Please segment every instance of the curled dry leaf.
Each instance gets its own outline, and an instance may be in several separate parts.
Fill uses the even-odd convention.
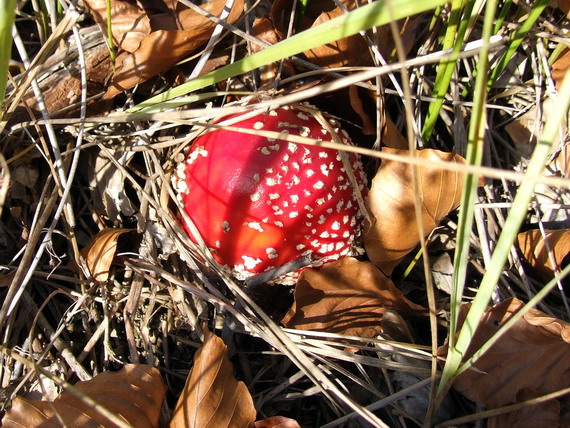
[[[206,42],[210,37],[215,27],[215,23],[190,9],[183,9],[177,14],[182,30],[170,30],[162,29],[152,32],[142,39],[139,47],[134,52],[124,52],[117,57],[116,64],[116,71],[111,84],[104,96],[105,99],[111,98],[118,94],[139,84],[160,73],[168,70],[180,60]],[[203,9],[215,15],[219,15],[225,5],[225,0],[215,0],[200,5]],[[233,23],[242,15],[244,4],[243,0],[235,0],[226,22]]]
[[[390,275],[395,267],[419,242],[414,204],[414,192],[412,174],[412,166],[397,161],[383,160],[372,182],[372,186],[368,196],[368,207],[375,221],[364,235],[364,243],[370,260],[386,274]],[[454,153],[447,153],[436,150],[426,149],[417,152],[418,157],[426,161],[425,165],[418,168],[422,207],[423,228],[426,235],[430,233],[448,213],[457,208],[460,202],[463,179],[463,174],[430,166],[430,161],[435,160],[456,163],[466,163],[462,157]],[[407,154],[408,150],[401,150],[384,148],[383,151],[396,154]]]
[[[534,308],[520,320],[485,353],[474,365],[474,370],[468,370],[458,377],[454,384],[455,389],[485,408],[494,408],[518,402],[520,398],[519,393],[533,389],[539,396],[570,386],[570,324],[549,316]],[[474,336],[472,344],[467,353],[467,357],[482,346],[508,319],[522,308],[523,302],[516,299],[510,299],[487,310]],[[471,304],[465,304],[461,306],[460,321],[464,318]],[[547,424],[543,422],[533,426],[558,426]],[[511,412],[512,418],[518,417],[516,412]]]
[[[116,253],[117,241],[122,234],[133,231],[133,229],[117,228],[108,228],[102,230],[96,234],[88,245],[81,250],[81,255],[84,261],[84,267],[94,280],[103,282],[107,280],[109,275],[109,271]],[[73,268],[77,270],[77,265]]]
[[[530,230],[519,234],[517,240],[519,249],[525,259],[540,276],[545,281],[552,279],[555,268],[552,263],[549,255],[548,248],[552,251],[552,256],[558,268],[564,268],[568,263],[568,256],[570,252],[570,230],[566,229],[562,230],[546,230],[546,242],[539,230]]]
[[[136,364],[126,365],[120,372],[104,372],[87,381],[76,383],[75,388],[132,426],[144,428],[149,427],[158,427],[161,409],[166,391],[166,387],[157,369],[151,366]],[[11,409],[7,412],[2,420],[2,426],[8,428],[60,426],[62,421],[67,426],[94,426],[115,427],[116,425],[78,398],[64,390],[54,402],[43,401],[35,402],[19,397],[14,400]]]
[[[111,23],[112,21],[111,29],[113,37],[113,44],[124,51],[133,52],[139,47],[141,42],[151,31],[149,18],[146,15],[144,10],[135,2],[111,0],[110,5]],[[97,24],[100,26],[103,33],[107,35],[107,0],[85,0],[85,4],[91,12]]]
[[[562,81],[567,70],[570,65],[570,49],[566,48],[560,56],[552,65],[552,69],[551,73],[554,80],[557,88],[559,91],[562,84]],[[567,3],[568,6],[567,11],[570,10],[570,0]]]
[[[170,427],[191,428],[215,427],[250,428],[254,425],[256,413],[251,395],[243,382],[237,381],[233,375],[233,369],[227,354],[227,348],[221,339],[205,329],[205,342],[195,355],[193,366],[189,374],[184,388],[175,408],[173,416],[170,422]]]
[[[278,416],[276,417],[271,417],[264,420],[255,422],[254,428],[301,428],[299,424],[298,424],[296,420],[285,417]]]
[[[383,331],[381,321],[387,310],[391,309],[404,316],[425,314],[425,308],[408,301],[387,277],[369,262],[361,262],[348,256],[338,261],[326,264],[320,270],[308,269],[301,274],[295,289],[295,301],[289,312],[282,321],[286,326],[306,330],[316,330],[365,337],[374,337]]]

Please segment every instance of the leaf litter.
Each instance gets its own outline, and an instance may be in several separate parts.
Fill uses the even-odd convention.
[[[76,59],[69,76],[56,67],[78,49],[58,50],[42,73],[38,88],[47,96],[44,108],[31,89],[26,98],[34,110],[31,118],[24,102],[12,119],[2,149],[12,173],[7,203],[0,206],[5,236],[0,243],[0,282],[9,294],[18,289],[19,310],[8,317],[10,328],[17,318],[25,328],[6,330],[6,344],[18,348],[62,378],[81,378],[89,370],[96,380],[115,375],[129,388],[134,382],[112,371],[138,359],[160,368],[171,391],[180,401],[167,398],[164,409],[186,422],[219,417],[216,427],[242,423],[239,408],[244,407],[243,426],[284,427],[304,426],[346,420],[349,407],[387,401],[375,413],[393,427],[422,423],[430,403],[430,389],[426,386],[427,298],[418,296],[414,264],[406,265],[419,246],[410,165],[390,160],[365,159],[372,186],[367,203],[371,221],[363,237],[365,252],[357,259],[345,258],[318,269],[305,269],[294,290],[264,284],[244,288],[269,314],[239,295],[217,267],[205,264],[209,256],[181,233],[169,179],[177,154],[192,141],[209,115],[196,114],[200,121],[113,120],[78,131],[77,121],[46,133],[49,144],[59,145],[64,152],[64,165],[48,150],[42,126],[33,129],[24,124],[38,114],[78,118],[80,96],[89,95],[88,115],[111,109],[127,109],[133,99],[143,100],[191,76],[194,59],[214,32],[215,23],[181,2],[110,2],[113,43],[118,55],[110,84],[111,62],[98,30],[98,41],[85,45],[88,57]],[[546,314],[533,310],[456,382],[442,413],[444,420],[459,416],[449,400],[460,402],[462,413],[475,413],[474,403],[490,409],[520,402],[566,386],[568,334],[561,303],[565,298],[563,289],[549,297]],[[230,92],[188,109],[244,105],[231,91],[247,90],[254,100],[264,99],[257,85],[277,91],[278,95],[299,92],[339,78],[333,74],[298,79],[308,62],[324,68],[372,66],[393,59],[395,43],[388,25],[305,52],[303,56],[267,66],[268,76],[254,73],[211,88]],[[457,100],[461,91],[469,91],[469,82],[461,79],[454,89],[454,107],[444,110],[429,149],[419,150],[423,230],[429,236],[443,229],[453,237],[464,172],[431,167],[441,160],[461,167],[459,131],[469,117],[469,105]],[[320,94],[309,101],[340,118],[360,148],[385,146],[380,153],[408,156],[406,139],[402,134],[402,104],[393,78],[362,82],[333,93],[333,98],[350,100],[345,106]],[[301,17],[292,17],[290,1],[262,2],[245,16],[243,1],[234,1],[226,23],[235,24],[233,36],[220,40],[205,71],[261,48],[251,41],[234,43],[244,28],[271,45],[357,7],[354,3],[310,2]],[[545,186],[529,216],[527,227],[534,229],[519,236],[524,265],[512,259],[497,294],[530,297],[564,262],[568,247],[556,237],[561,229],[547,229],[548,245],[543,243],[536,229],[546,219],[549,227],[559,225],[564,208],[551,208],[552,203],[566,203],[560,189]],[[548,103],[524,77],[535,64],[527,60],[516,63],[517,78],[500,80],[507,90],[492,101],[513,120],[490,131],[491,145],[487,161],[494,166],[521,169],[541,129],[540,114]],[[484,183],[480,195],[487,231],[474,233],[469,285],[475,285],[485,266],[485,246],[491,248],[506,211],[491,204],[510,203],[514,188],[501,179]],[[488,426],[564,426],[568,418],[564,396],[488,419]],[[405,53],[411,57],[433,47],[425,15],[398,22]],[[473,352],[523,303],[498,298],[477,330]],[[25,398],[25,386],[34,372],[6,359],[2,386]],[[293,345],[291,360],[283,355],[278,319],[293,332],[311,337],[311,347]],[[56,229],[47,222],[65,188],[57,172],[72,178],[71,201]],[[25,279],[17,266],[35,266],[33,251],[48,226],[55,231],[39,266]],[[444,338],[446,334],[449,282],[436,293],[436,311]],[[352,402],[319,391],[316,373],[330,378],[351,396]],[[88,0],[87,5],[103,34],[107,34],[107,2]],[[98,161],[81,163],[82,173],[75,176],[69,158],[81,137],[88,145],[78,150]],[[559,146],[550,175],[567,177],[566,146]],[[420,73],[411,80],[419,96],[415,105],[421,123],[422,97],[432,96]],[[377,364],[385,353],[416,370],[413,375]],[[438,252],[434,269],[452,271],[453,246]],[[550,70],[558,89],[568,58],[563,51]],[[19,397],[6,415],[28,414],[35,404]],[[163,381],[153,380],[153,420],[157,421]],[[215,0],[199,6],[218,17],[227,2]],[[101,166],[100,148],[122,162],[120,171],[112,161]],[[204,320],[219,331],[230,349],[200,324]],[[117,257],[118,239],[127,239],[130,252]],[[102,393],[106,408],[127,409]],[[81,82],[81,65],[87,70],[87,94]],[[546,34],[553,29],[549,21],[539,24]],[[389,398],[411,388],[406,399]],[[65,402],[70,395],[64,391],[54,403]],[[234,318],[223,311],[236,303]],[[476,59],[466,58],[463,66],[474,67]],[[54,349],[63,352],[65,363],[59,362]],[[547,9],[552,16],[560,17],[559,11]],[[142,239],[131,239],[136,228]],[[505,137],[515,150],[503,146]],[[447,18],[444,8],[438,25]],[[33,426],[29,415],[24,425]]]

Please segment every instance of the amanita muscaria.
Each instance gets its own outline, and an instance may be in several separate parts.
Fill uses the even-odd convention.
[[[349,254],[358,233],[361,216],[357,195],[365,192],[365,177],[358,157],[353,154],[346,155],[355,178],[350,180],[340,154],[337,150],[218,128],[197,138],[177,169],[177,189],[184,208],[218,263],[239,279],[269,271],[298,259],[310,259],[312,264],[322,264]],[[324,127],[310,112],[310,108],[290,106],[255,115],[231,116],[232,127],[262,131],[271,131],[325,141],[333,141],[332,132],[344,143],[348,143],[348,135],[329,119]],[[294,273],[279,282],[291,282],[298,274]],[[357,183],[358,189],[353,189],[353,183]]]

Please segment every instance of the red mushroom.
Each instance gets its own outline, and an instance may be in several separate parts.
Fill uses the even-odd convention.
[[[197,138],[177,171],[179,196],[186,212],[197,228],[218,263],[239,279],[266,272],[301,258],[309,258],[312,264],[321,264],[349,254],[359,230],[361,215],[353,186],[337,150],[301,144],[223,129],[216,129]],[[241,120],[234,117],[234,127],[287,133],[319,140],[332,140],[330,133],[303,107],[284,107]],[[351,153],[348,157],[361,193],[365,190],[365,179],[361,164],[357,156]],[[298,273],[294,273],[277,281],[284,283],[293,281]],[[348,145],[348,136],[342,129],[337,135]],[[338,130],[337,124],[330,121],[330,129]]]

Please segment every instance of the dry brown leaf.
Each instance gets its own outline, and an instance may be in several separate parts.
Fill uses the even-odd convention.
[[[287,326],[307,330],[314,330],[338,333],[363,337],[374,337],[383,331],[381,323],[384,313],[391,308],[401,315],[408,316],[424,314],[425,308],[408,301],[387,277],[369,262],[361,262],[348,256],[338,261],[328,263],[318,270],[308,269],[302,273],[296,285],[293,306],[282,321]]]
[[[352,36],[338,40],[334,42],[314,48],[304,52],[309,61],[324,68],[348,66],[364,66],[372,63],[370,54],[367,43],[359,33]],[[318,18],[312,23],[311,29],[344,14],[343,10],[337,7],[333,10],[328,12],[322,12]]]
[[[183,391],[178,401],[172,418],[170,422],[170,427],[183,428],[224,427],[241,428],[251,428],[254,424],[256,413],[250,393],[244,383],[235,379],[232,366],[227,355],[227,348],[221,339],[206,329],[204,343],[195,355],[193,366],[189,374]]]
[[[261,421],[256,421],[254,425],[255,428],[301,428],[297,421],[293,419],[288,418],[279,416],[275,417],[271,417]]]
[[[566,48],[560,56],[552,65],[552,72],[551,70],[552,77],[556,83],[557,88],[559,91],[565,74],[567,70],[570,65],[570,49]],[[568,10],[570,10],[570,1],[567,2],[568,6]]]
[[[74,387],[131,425],[142,428],[149,427],[158,427],[163,400],[166,392],[166,388],[158,370],[151,366],[136,364],[126,365],[120,372],[104,372],[87,381],[77,383]],[[115,427],[116,425],[73,395],[64,390],[54,402],[43,401],[35,402],[19,397],[14,400],[11,409],[7,412],[2,420],[2,426],[9,428],[56,426],[61,426],[60,417],[67,426],[78,427],[102,426],[109,427]]]
[[[149,79],[154,76],[171,68],[180,60],[195,50],[209,39],[215,27],[215,23],[190,9],[184,9],[178,12],[178,21],[183,29],[179,30],[171,30],[161,29],[152,32],[141,40],[140,44],[134,52],[124,52],[116,58],[116,70],[111,84],[103,98],[108,99]],[[215,0],[200,5],[203,9],[215,15],[219,15],[225,5],[225,0]],[[244,4],[243,0],[236,0],[226,21],[233,24],[239,17],[243,11]]]
[[[133,229],[117,228],[108,228],[102,230],[95,235],[87,246],[82,249],[81,255],[85,263],[85,267],[93,279],[103,282],[107,280],[109,275],[109,271],[116,253],[117,241],[122,234],[133,231]]]
[[[139,47],[141,42],[151,31],[149,18],[146,15],[144,10],[135,2],[111,0],[111,28],[114,46],[128,52],[133,52]],[[103,33],[107,35],[107,0],[85,0],[85,4],[90,10],[96,22],[101,28]]]
[[[548,281],[553,278],[555,268],[551,262],[546,244],[540,230],[530,230],[517,235],[518,247],[526,261],[533,267],[543,280]],[[546,230],[546,240],[558,268],[564,268],[568,263],[567,257],[570,252],[570,230],[564,229],[562,230]]]
[[[371,189],[368,195],[368,207],[376,223],[368,228],[364,236],[364,243],[370,260],[386,274],[390,275],[395,267],[419,242],[414,204],[414,192],[411,165],[384,159],[373,180]],[[425,160],[426,165],[419,168],[420,191],[423,203],[421,207],[424,231],[427,236],[448,213],[458,207],[460,201],[463,178],[463,174],[431,167],[429,166],[431,160],[443,161],[464,164],[465,160],[457,154],[425,149],[417,152],[419,158]],[[406,150],[384,148],[383,152],[398,154],[408,154]]]
[[[570,386],[570,324],[549,316],[540,311],[533,309],[520,320],[486,353],[474,365],[474,370],[467,371],[458,377],[454,384],[455,389],[485,408],[494,408],[518,402],[520,398],[520,393],[530,389],[540,395],[556,391]],[[516,299],[510,299],[487,310],[474,336],[472,344],[467,353],[467,357],[482,346],[511,316],[522,308],[523,302]],[[460,319],[463,320],[471,304],[465,304],[461,306]],[[553,426],[542,423],[534,426]],[[513,411],[511,417],[517,417]]]
[[[550,400],[543,403],[527,406],[519,410],[490,417],[487,423],[487,428],[501,428],[508,427],[525,428],[548,427],[556,427],[560,426],[560,403],[556,400]],[[521,402],[540,396],[536,391],[524,390],[517,395],[517,402]]]

